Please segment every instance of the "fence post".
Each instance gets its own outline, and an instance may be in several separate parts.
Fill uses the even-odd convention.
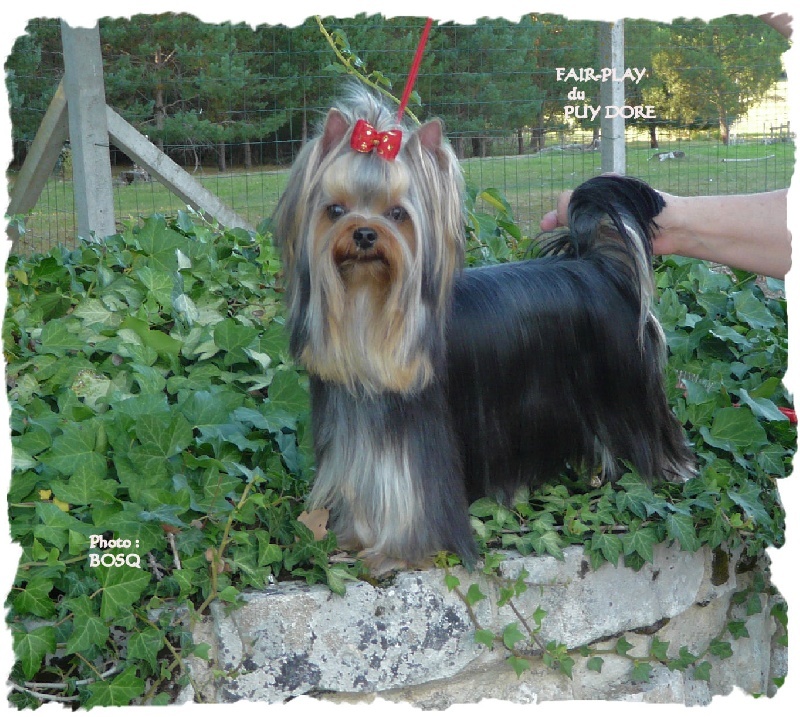
[[[57,88],[28,152],[26,158],[11,192],[7,214],[10,216],[26,214],[34,208],[44,186],[51,175],[68,136],[67,102],[62,81]],[[19,248],[19,233],[14,223],[9,223],[7,230],[8,237],[11,241],[11,253],[15,254]]]
[[[612,69],[618,79],[601,83],[600,93],[601,115],[601,172],[612,172],[624,175],[626,171],[625,136],[625,119],[618,113],[611,112],[612,117],[608,117],[607,107],[620,108],[624,106],[625,99],[623,74],[625,70],[624,43],[624,20],[619,20],[613,23],[601,23],[599,33],[601,67]]]
[[[99,30],[99,24],[90,29],[69,27],[62,19],[61,28],[65,70],[64,86],[68,107],[70,146],[72,152],[74,197],[78,223],[78,236],[89,239],[93,233],[99,239],[116,233],[114,210],[103,70]]]

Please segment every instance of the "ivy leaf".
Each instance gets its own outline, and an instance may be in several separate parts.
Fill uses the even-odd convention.
[[[618,654],[622,656],[626,656],[628,651],[632,649],[633,645],[626,640],[624,636],[618,639],[615,645],[615,650]]]
[[[108,517],[95,516],[95,527],[90,528],[89,533],[101,533],[109,530],[113,531],[114,535],[131,541],[137,553],[142,554],[163,546],[164,542],[164,532],[158,523],[148,522],[140,507],[128,503],[122,511],[114,512]],[[164,518],[163,514],[159,518]]]
[[[283,411],[293,416],[300,415],[309,410],[309,402],[308,391],[300,385],[298,373],[293,370],[277,371],[269,387],[269,404],[273,409]]]
[[[494,634],[492,631],[485,629],[479,629],[475,631],[474,638],[475,642],[482,644],[491,649],[493,648],[494,644]]]
[[[87,691],[90,696],[85,705],[87,710],[97,706],[126,706],[132,704],[137,698],[143,694],[146,682],[137,676],[135,667],[129,667],[114,678],[96,682],[87,686]]]
[[[703,661],[696,666],[693,672],[693,679],[700,680],[708,682],[710,679],[711,667],[712,667],[711,663],[707,661]]]
[[[785,448],[779,444],[771,444],[762,448],[757,455],[756,460],[759,467],[767,474],[779,477],[785,477],[787,472],[787,466],[784,460],[790,456]]]
[[[20,591],[14,591],[13,605],[18,614],[30,613],[42,618],[50,618],[55,612],[55,605],[50,595],[53,588],[53,581],[42,577],[32,577]]]
[[[764,524],[768,523],[770,519],[761,502],[761,491],[754,483],[748,482],[737,490],[729,489],[728,494],[731,500],[743,509],[746,515],[753,518],[757,523]]]
[[[631,676],[632,681],[648,683],[651,681],[652,667],[649,662],[635,661]]]
[[[496,210],[505,214],[511,214],[511,207],[505,197],[496,189],[493,188],[489,188],[479,193],[477,198],[486,202]]]
[[[592,549],[599,550],[607,561],[612,565],[616,565],[623,550],[623,544],[620,537],[611,533],[595,532],[592,536],[591,545]]]
[[[79,351],[85,348],[85,341],[76,329],[80,325],[76,322],[65,321],[61,317],[47,322],[42,328],[40,337],[42,353],[52,353],[56,355],[62,355],[69,351]]]
[[[98,426],[95,420],[64,425],[62,434],[55,438],[52,448],[42,456],[42,462],[54,468],[64,475],[71,476],[80,467],[84,475],[94,476],[98,478],[104,478],[106,471],[106,459],[95,451],[98,432]]]
[[[711,333],[721,339],[729,341],[741,347],[750,347],[751,345],[745,336],[733,327],[725,325],[716,325],[711,329]]]
[[[143,591],[150,581],[150,574],[140,569],[125,565],[118,567],[98,568],[102,592],[102,598],[100,614],[103,619],[112,619],[129,611],[131,606],[138,601]]]
[[[127,329],[134,332],[146,348],[151,349],[159,356],[167,360],[171,366],[177,365],[182,346],[182,342],[160,330],[151,328],[146,322],[133,316],[127,316],[119,327],[121,331]]]
[[[45,656],[54,654],[56,647],[56,635],[55,628],[51,626],[45,626],[28,631],[20,630],[14,634],[14,652],[21,665],[25,677],[30,680],[35,676],[39,669]]]
[[[201,390],[190,392],[179,405],[180,411],[191,425],[196,428],[207,426],[213,426],[229,423],[233,412],[241,406],[243,401],[241,395],[232,391],[216,387],[212,390]]]
[[[19,449],[32,456],[39,454],[51,447],[52,443],[52,439],[50,433],[43,426],[33,425],[22,436],[12,436],[12,445],[15,451]]]
[[[625,555],[637,555],[646,562],[652,562],[654,545],[658,542],[657,536],[653,528],[649,526],[633,528],[626,534],[622,534],[621,538],[623,549]]]
[[[478,584],[473,582],[469,587],[465,596],[466,602],[471,606],[484,599],[486,599],[486,595],[482,593]]]
[[[670,643],[669,641],[661,641],[657,636],[653,636],[649,649],[649,653],[651,657],[661,662],[666,662],[668,659],[667,651]]]
[[[86,325],[93,325],[106,326],[113,323],[115,314],[106,307],[100,299],[92,298],[87,298],[79,303],[72,312],[72,315],[83,320]]]
[[[448,573],[445,576],[445,586],[447,587],[448,591],[452,591],[460,585],[460,579],[456,576],[452,574]]]
[[[92,526],[83,523],[51,502],[38,502],[35,507],[37,522],[34,527],[34,536],[40,540],[47,542],[61,550],[67,545],[70,531],[83,535],[89,535],[95,530]]]
[[[511,655],[505,661],[511,666],[518,678],[527,670],[531,669],[530,663],[527,659],[521,658]]]
[[[586,666],[588,670],[598,672],[596,673],[601,673],[604,662],[603,658],[599,656],[595,656],[587,660]]]
[[[753,328],[758,329],[771,329],[776,326],[776,322],[775,318],[762,301],[755,297],[752,291],[741,291],[733,293],[733,306],[737,317]]]
[[[536,609],[532,614],[532,619],[538,628],[541,628],[542,622],[548,613],[538,605]]]
[[[698,658],[690,652],[685,645],[680,647],[678,658],[669,662],[667,666],[670,669],[678,669],[682,670],[685,669],[694,663]]]
[[[744,621],[736,620],[728,621],[727,628],[734,639],[749,638],[749,633]]]
[[[283,552],[280,546],[271,541],[268,534],[259,533],[257,536],[259,548],[258,555],[258,564],[262,566],[269,565],[280,565],[283,556]]]
[[[505,627],[502,637],[503,643],[508,650],[513,650],[516,643],[525,639],[525,635],[521,632],[517,623],[516,622],[512,622]]]
[[[136,270],[135,275],[147,290],[149,294],[153,296],[160,305],[165,306],[169,306],[172,299],[172,293],[175,282],[171,274],[163,270],[159,270],[151,266],[143,266]]]
[[[350,573],[344,565],[333,565],[325,568],[325,572],[328,586],[335,594],[342,596],[345,594],[345,580],[355,580],[354,576]]]
[[[181,250],[186,254],[192,254],[187,246],[188,240],[172,229],[166,226],[164,216],[154,215],[145,219],[142,226],[135,235],[135,240],[144,255],[148,257],[147,264],[162,271],[171,272],[177,270],[177,250]]]
[[[120,485],[112,480],[103,480],[95,471],[99,467],[83,463],[79,465],[67,481],[52,482],[53,494],[61,501],[74,505],[88,505],[98,502],[108,502],[112,500]]]
[[[696,552],[700,547],[700,542],[696,532],[694,519],[689,515],[669,514],[666,519],[667,534],[671,538],[678,539],[682,549],[689,552]]]
[[[143,660],[149,664],[155,674],[157,671],[157,657],[159,650],[163,647],[164,643],[162,634],[158,629],[150,627],[133,634],[128,641],[128,657],[131,659],[139,659]]]
[[[245,349],[253,342],[257,335],[257,329],[250,327],[244,326],[233,319],[225,319],[215,326],[213,335],[215,344],[226,353],[224,360],[226,366],[249,361]]]
[[[741,401],[748,406],[756,417],[770,421],[787,422],[789,418],[777,408],[774,402],[764,397],[753,397],[744,389],[740,389],[739,393]]]
[[[109,628],[105,621],[96,615],[90,613],[76,615],[73,621],[73,630],[67,641],[65,649],[66,654],[84,653],[94,647],[103,647],[109,635]]]
[[[163,473],[166,460],[178,454],[188,446],[193,440],[192,428],[182,415],[176,411],[167,415],[158,414],[147,416],[142,416],[136,424],[135,433],[142,445],[134,446],[130,451],[130,458],[145,475]]]
[[[742,408],[730,407],[717,410],[711,428],[703,437],[708,437],[710,443],[716,447],[730,448],[734,452],[738,450],[754,453],[760,448],[768,443],[765,431],[751,412]]]
[[[530,538],[530,543],[533,549],[539,555],[548,554],[559,560],[563,560],[562,541],[561,536],[556,532],[551,530],[539,535],[532,535]]]
[[[714,638],[709,645],[709,652],[713,655],[722,659],[729,658],[734,654],[730,642],[724,641]]]
[[[499,506],[496,501],[488,497],[484,497],[473,502],[470,507],[470,513],[474,516],[480,518],[488,518],[492,516]]]
[[[753,592],[747,601],[746,606],[746,615],[750,616],[761,613],[763,609],[760,593]]]

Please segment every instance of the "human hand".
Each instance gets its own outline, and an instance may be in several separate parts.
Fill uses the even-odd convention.
[[[568,225],[568,207],[572,192],[568,190],[562,192],[557,199],[557,208],[546,213],[540,221],[540,229],[545,233]],[[653,239],[653,251],[657,254],[667,254],[675,252],[678,246],[672,231],[663,231],[664,227],[661,222],[657,222],[656,229]],[[675,203],[675,198],[664,192],[659,192],[667,205]],[[660,220],[663,214],[658,214]],[[670,218],[674,212],[670,211]]]
[[[553,231],[555,228],[567,226],[567,210],[572,191],[564,191],[559,196],[557,200],[557,209],[552,210],[545,214],[540,222],[540,227],[543,232]]]

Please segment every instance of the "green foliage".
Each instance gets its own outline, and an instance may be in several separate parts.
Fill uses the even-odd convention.
[[[405,79],[424,19],[361,14],[354,18],[324,18],[331,47],[327,47],[314,17],[294,27],[205,22],[186,14],[164,13],[100,19],[108,100],[133,124],[151,137],[172,144],[188,160],[194,153],[211,152],[216,142],[259,142],[307,121],[309,107],[323,108],[335,91],[336,72],[359,73],[379,87]],[[443,118],[461,155],[485,156],[492,135],[514,134],[519,154],[528,146],[537,151],[544,147],[545,133],[565,128],[564,107],[571,85],[557,79],[555,67],[598,67],[597,23],[547,14],[525,13],[516,21],[483,18],[470,25],[439,22],[433,28],[417,86],[429,113]],[[628,20],[632,30],[626,33],[626,65],[650,69],[640,85],[629,84],[626,105],[647,103],[658,107],[658,124],[681,123],[697,126],[733,121],[760,99],[781,73],[780,57],[789,43],[755,17],[738,15],[706,21],[678,20],[670,24]],[[6,66],[14,139],[30,140],[63,72],[58,20],[35,18],[14,45]],[[579,84],[589,104],[596,104],[600,83],[586,82]]]
[[[235,605],[244,589],[261,589],[276,577],[321,582],[340,594],[361,567],[330,563],[335,536],[318,539],[297,519],[313,472],[306,381],[288,359],[277,257],[267,240],[239,231],[217,231],[182,211],[172,223],[156,215],[102,242],[28,258],[12,257],[8,264],[8,305],[3,330],[11,415],[13,470],[8,499],[12,537],[24,550],[7,606],[17,660],[10,678],[19,688],[10,699],[21,708],[38,705],[42,682],[53,685],[51,693],[82,706],[168,701],[172,690],[188,680],[182,661],[187,652],[203,656],[208,646],[192,645],[190,626],[214,598]],[[777,479],[787,474],[796,433],[779,408],[789,404],[780,380],[786,361],[786,305],[773,284],[766,294],[752,276],[714,272],[700,262],[664,261],[657,271],[660,299],[657,307],[672,351],[668,368],[672,402],[698,453],[698,475],[686,484],[649,486],[631,472],[615,484],[588,489],[565,483],[518,495],[509,507],[484,498],[472,505],[472,522],[485,554],[485,572],[492,574],[502,560],[495,547],[560,557],[567,545],[582,545],[593,568],[607,561],[640,568],[658,543],[676,541],[684,549],[742,545],[748,556],[783,543],[784,515],[777,495]],[[471,263],[504,261],[529,248],[499,191],[472,192],[467,209]],[[496,636],[476,625],[476,641],[509,651],[509,664],[517,673],[529,668],[532,649],[553,668],[569,676],[580,653],[591,670],[603,670],[601,651],[578,653],[538,638],[545,615],[540,609]],[[670,652],[654,637],[648,661],[637,658],[632,678],[649,680],[652,660],[708,678],[705,657],[730,654],[730,641],[747,637],[745,622],[732,617],[704,656]],[[526,587],[524,574],[500,584],[499,606],[512,606]],[[488,597],[476,584],[463,591],[451,573],[445,584],[462,595],[469,612]],[[747,613],[766,609],[758,588],[740,597]],[[786,625],[785,605],[770,608],[777,622]],[[97,541],[131,541],[112,548]],[[623,640],[613,654],[628,654]]]
[[[192,648],[186,619],[197,614],[215,597],[235,603],[241,589],[262,588],[276,577],[291,574],[310,583],[322,581],[340,593],[354,568],[328,564],[335,537],[318,540],[297,520],[312,472],[306,381],[288,360],[280,293],[276,290],[277,258],[268,242],[239,231],[216,232],[182,212],[173,224],[156,215],[99,244],[86,244],[29,259],[14,257],[8,263],[9,302],[3,332],[11,408],[13,471],[8,498],[12,536],[24,551],[7,605],[18,660],[12,680],[63,683],[61,695],[85,706],[123,704],[149,699],[185,677],[178,651]],[[22,707],[37,703],[28,692],[15,692],[11,700]],[[130,541],[117,549],[103,548],[100,539]]]
[[[329,32],[321,17],[316,18],[320,31],[327,41],[336,56],[337,61],[325,67],[326,72],[336,75],[348,75],[357,79],[390,99],[399,106],[401,99],[392,94],[393,83],[390,77],[380,70],[369,68],[366,63],[354,50],[348,37],[347,31],[342,27],[337,27]],[[370,45],[377,47],[376,42],[390,42],[392,38],[387,38],[385,34],[386,22],[383,18],[378,17],[373,19],[377,26],[362,40],[369,40]],[[421,104],[419,93],[414,89],[409,96],[409,104],[417,105]],[[415,121],[419,121],[410,108],[406,107],[404,111]],[[358,28],[352,29],[358,34]]]
[[[767,547],[783,545],[785,517],[778,493],[778,480],[789,473],[796,445],[796,429],[787,416],[790,399],[780,381],[787,365],[786,303],[781,282],[769,280],[764,284],[744,272],[724,272],[697,261],[671,257],[655,269],[659,297],[656,308],[670,348],[667,369],[671,403],[698,455],[697,475],[683,484],[649,485],[631,471],[616,482],[592,489],[573,485],[565,476],[561,483],[519,493],[509,506],[484,497],[471,505],[472,524],[485,551],[484,572],[497,587],[497,608],[509,605],[518,617],[498,635],[481,627],[471,609],[476,595],[488,599],[475,582],[463,593],[458,582],[447,579],[445,584],[463,599],[476,626],[476,641],[490,648],[502,644],[509,653],[507,660],[518,676],[531,667],[530,654],[539,654],[544,664],[571,678],[576,655],[585,658],[586,669],[602,673],[605,653],[630,659],[633,682],[649,682],[657,662],[673,670],[691,670],[692,679],[709,681],[713,665],[706,657],[723,659],[733,656],[730,640],[749,638],[745,620],[732,618],[699,656],[680,645],[676,651],[654,634],[646,658],[629,656],[634,646],[622,635],[610,650],[586,645],[573,651],[554,641],[543,644],[538,636],[545,614],[539,607],[530,617],[533,628],[514,606],[514,599],[527,589],[524,573],[513,583],[498,572],[502,557],[490,551],[495,547],[562,558],[564,547],[581,544],[594,569],[607,562],[637,569],[652,559],[655,545],[674,542],[683,550],[742,546],[744,555],[757,556]],[[534,248],[515,229],[507,203],[498,191],[468,192],[467,217],[470,263],[497,263]],[[743,605],[747,617],[765,610],[763,598],[774,593],[757,572],[750,587],[734,595],[731,606]],[[786,604],[779,599],[770,612],[782,628],[777,638],[786,645]]]
[[[742,116],[782,74],[781,55],[789,48],[789,41],[774,30],[765,28],[761,19],[747,15],[729,15],[708,21],[677,19],[669,27],[670,43],[652,53],[648,65],[662,86],[650,85],[650,101],[660,108],[665,119],[696,126],[719,126],[722,141],[727,145],[730,126],[735,118]]]

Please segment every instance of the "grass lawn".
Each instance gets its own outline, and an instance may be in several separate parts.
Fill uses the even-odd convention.
[[[765,144],[757,140],[746,140],[728,147],[713,139],[663,141],[659,150],[650,149],[646,141],[630,141],[627,146],[627,174],[644,179],[655,187],[675,194],[703,195],[760,192],[789,186],[794,164],[794,143]],[[564,150],[548,147],[543,153],[466,159],[462,164],[467,182],[478,189],[497,188],[506,196],[515,211],[515,218],[525,232],[537,233],[540,216],[553,207],[559,193],[600,172],[600,153],[596,151]],[[194,176],[255,227],[270,215],[285,184],[288,169],[235,172],[223,174],[209,169]],[[55,244],[71,244],[74,240],[75,224],[72,182],[53,177],[47,184],[37,205],[27,221],[27,232],[20,245],[23,251],[43,251]],[[125,185],[115,183],[114,192],[118,227],[153,213],[174,214],[185,207],[180,200],[156,182]],[[654,154],[669,151],[685,152],[684,158],[659,161]]]

